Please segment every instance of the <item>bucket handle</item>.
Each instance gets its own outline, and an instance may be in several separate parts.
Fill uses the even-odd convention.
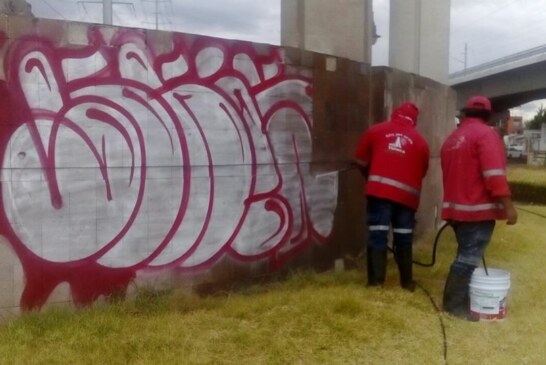
[[[484,269],[485,272],[487,276],[489,276],[486,263],[485,258],[484,254],[483,256],[482,254],[482,261]]]

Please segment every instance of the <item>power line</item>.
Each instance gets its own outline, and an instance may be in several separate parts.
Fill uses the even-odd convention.
[[[486,15],[489,20],[491,16],[492,15],[501,11],[518,2],[520,2],[520,0],[514,0],[509,3],[496,9]],[[473,17],[466,18],[465,21],[466,23],[473,22],[483,19],[484,15],[485,14],[481,13]],[[474,4],[479,5],[479,1]]]
[[[509,7],[510,6],[518,2],[520,2],[520,0],[513,0],[513,1],[504,6],[502,6],[498,8],[487,15],[489,16]]]
[[[43,0],[43,1],[49,8],[63,19],[66,20],[66,18],[54,7],[47,1],[49,0]]]
[[[485,62],[539,45],[543,44],[544,40],[542,36],[546,28],[542,19],[527,19],[524,23],[510,26],[510,31],[507,35],[503,35],[496,33],[489,37],[484,37],[485,33],[481,31],[475,31],[472,36],[472,46],[470,49],[474,59],[477,60],[476,65]],[[460,22],[454,28],[452,23],[452,28],[460,29],[457,31],[452,31],[452,39],[451,54],[455,53],[467,42],[463,39],[455,40],[453,38],[459,31],[463,32],[464,28]],[[542,10],[542,5],[537,2],[532,3],[526,2],[524,11],[539,15],[538,9]],[[519,1],[512,1],[499,7],[488,14],[487,21],[493,21],[496,17],[491,18],[491,14],[498,14]],[[482,28],[487,28],[487,24],[482,24]],[[464,23],[470,23],[467,18]],[[462,62],[454,57],[457,61]],[[536,9],[536,12],[531,9]],[[495,25],[491,24],[492,28]]]
[[[134,15],[136,16],[136,10],[134,4],[135,3],[125,3],[115,2],[112,4],[130,5],[130,9],[131,8]],[[115,16],[118,19],[123,19],[123,17],[119,15],[119,10],[115,10],[117,9],[114,7],[112,9],[112,21]],[[119,25],[123,26],[122,22],[120,22]]]

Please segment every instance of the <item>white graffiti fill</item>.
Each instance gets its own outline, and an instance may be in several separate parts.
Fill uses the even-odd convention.
[[[271,56],[265,60],[244,44],[238,48],[225,41],[208,39],[192,44],[181,36],[173,41],[173,51],[157,57],[140,34],[127,31],[112,37],[109,44],[94,44],[83,50],[55,48],[46,41],[37,50],[22,42],[19,49],[18,83],[33,119],[22,124],[12,134],[4,157],[2,190],[5,213],[17,237],[34,255],[53,263],[90,261],[111,268],[155,269],[165,267],[184,269],[207,268],[225,255],[244,261],[278,258],[312,242],[324,243],[331,233],[337,200],[337,174],[313,176],[310,167],[312,156],[310,78],[284,74],[278,48],[271,47]]]

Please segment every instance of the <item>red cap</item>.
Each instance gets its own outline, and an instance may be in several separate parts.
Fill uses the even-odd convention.
[[[411,124],[415,126],[417,122],[418,114],[419,116],[419,111],[418,107],[414,104],[410,102],[404,103],[393,111],[391,118],[400,118],[408,120]]]
[[[466,104],[464,109],[483,110],[491,111],[492,110],[490,101],[487,97],[481,96],[473,96],[467,100]]]

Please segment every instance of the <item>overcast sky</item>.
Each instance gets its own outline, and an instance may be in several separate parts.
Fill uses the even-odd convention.
[[[225,38],[239,39],[278,45],[280,41],[280,0],[113,0],[113,16],[114,24],[132,27],[156,28],[190,33],[203,34]],[[99,0],[26,0],[31,4],[34,15],[39,17],[102,23],[102,5]]]
[[[280,0],[157,0],[158,14],[156,19],[156,0],[114,0],[114,24],[119,25],[162,29],[253,41],[278,45],[280,41]],[[538,46],[546,44],[546,0],[451,0],[450,72],[464,68],[465,59],[468,67]],[[27,0],[32,6],[34,15],[38,17],[93,22],[102,23],[102,6],[93,0]],[[388,65],[389,0],[374,0],[374,14],[377,30],[381,37],[373,48],[373,63],[377,65]],[[515,110],[526,118],[532,117],[539,104],[546,101],[539,101]]]

